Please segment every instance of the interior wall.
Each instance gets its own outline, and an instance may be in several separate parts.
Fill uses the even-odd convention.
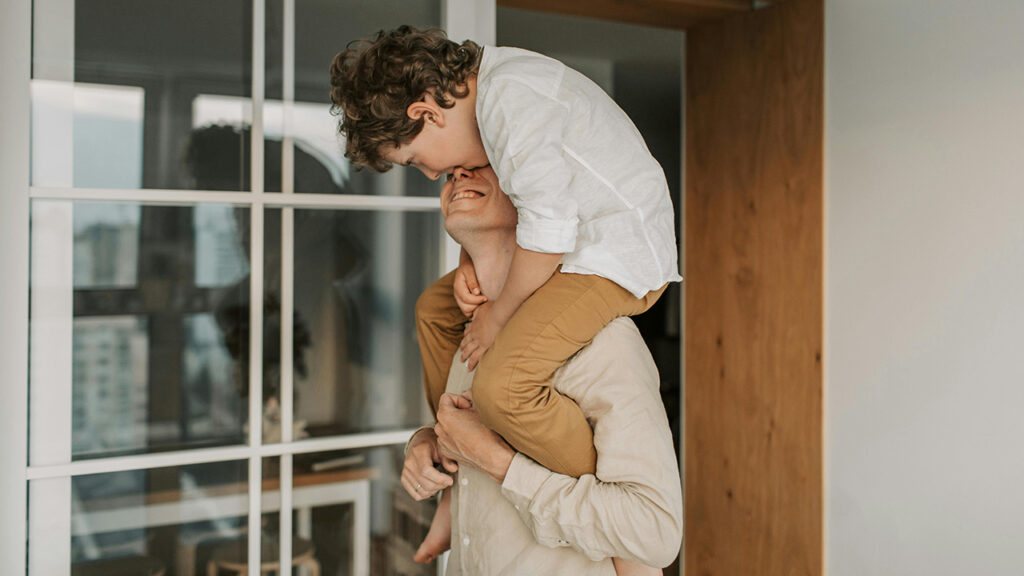
[[[827,564],[830,576],[1024,574],[1024,418],[1024,370],[1021,329],[1024,324],[1024,186],[1020,170],[1024,156],[1024,66],[1024,3],[1004,0],[829,0],[827,6],[827,398]]]
[[[686,522],[685,573],[698,576],[820,575],[823,568],[822,390],[823,258],[823,0],[790,0],[741,16],[734,16],[687,30],[686,54],[686,390],[685,394]]]

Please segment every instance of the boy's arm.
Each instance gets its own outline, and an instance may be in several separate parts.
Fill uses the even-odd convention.
[[[456,273],[453,287],[455,299],[460,309],[467,317],[471,317],[478,306],[488,300],[481,292],[472,259],[463,246],[460,250],[460,261]]]
[[[467,327],[461,346],[462,353],[461,361],[469,361],[469,369],[473,370],[483,354],[493,343],[496,336],[523,302],[528,298],[554,274],[560,263],[563,255],[538,252],[525,249],[517,245],[505,284],[498,298],[490,302],[486,302],[477,308],[472,321]]]

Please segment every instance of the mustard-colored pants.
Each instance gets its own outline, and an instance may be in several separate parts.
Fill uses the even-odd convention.
[[[570,274],[559,271],[521,305],[483,356],[474,377],[473,390],[474,403],[484,424],[499,434],[515,448],[550,470],[577,477],[595,472],[596,460],[592,430],[578,405],[555,391],[551,384],[554,372],[573,355],[592,341],[598,332],[616,317],[637,315],[649,309],[665,291],[665,286],[638,299],[631,293],[610,280],[594,275]],[[435,416],[440,397],[445,391],[449,370],[462,338],[467,320],[454,299],[453,272],[444,276],[421,295],[416,304],[417,331],[423,363],[426,394]]]

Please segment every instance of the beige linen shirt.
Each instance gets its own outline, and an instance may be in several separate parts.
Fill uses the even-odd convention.
[[[615,575],[610,557],[622,557],[659,567],[668,566],[677,556],[682,537],[682,495],[679,471],[665,409],[661,401],[657,369],[633,321],[621,317],[604,328],[590,344],[557,371],[554,381],[556,390],[576,400],[593,427],[597,461],[596,475],[586,475],[578,479],[549,471],[522,454],[516,454],[502,486],[471,466],[462,466],[455,478],[452,502],[452,544],[447,576],[545,575],[568,574],[574,576]],[[473,376],[456,356],[448,381],[447,392],[460,393],[471,387]]]

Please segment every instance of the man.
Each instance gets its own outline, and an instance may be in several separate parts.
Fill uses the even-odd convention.
[[[670,433],[658,390],[659,379],[653,361],[632,321],[622,318],[614,321],[555,374],[555,390],[577,401],[594,430],[594,442],[598,457],[596,474],[573,478],[549,471],[516,451],[481,424],[467,393],[473,377],[464,363],[453,361],[445,394],[437,410],[438,426],[419,430],[409,442],[402,483],[417,500],[429,497],[453,482],[433,468],[444,456],[460,463],[452,490],[450,575],[555,574],[625,574],[631,563],[662,567],[672,562],[681,544],[682,512],[680,480]],[[516,246],[516,210],[499,188],[494,171],[487,166],[471,172],[457,168],[441,193],[441,205],[447,231],[464,247],[474,261],[481,290],[490,299],[501,293]],[[433,537],[437,552],[443,546],[432,527],[426,546]]]

